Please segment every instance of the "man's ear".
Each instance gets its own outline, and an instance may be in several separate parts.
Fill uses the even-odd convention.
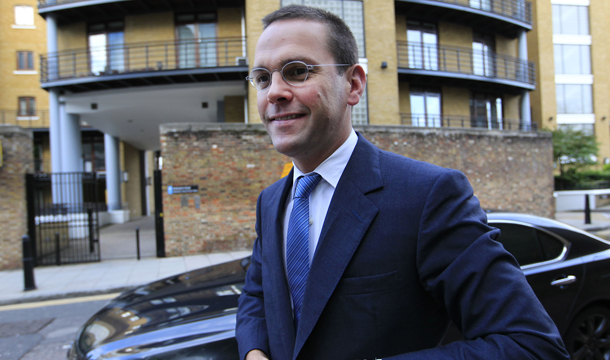
[[[346,74],[348,81],[350,85],[350,90],[347,101],[350,106],[354,106],[359,103],[361,97],[364,91],[367,79],[365,72],[362,66],[357,63],[352,69],[347,71]]]

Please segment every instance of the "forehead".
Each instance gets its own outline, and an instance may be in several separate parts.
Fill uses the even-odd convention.
[[[277,21],[268,26],[261,35],[256,46],[254,62],[254,67],[275,67],[292,60],[301,60],[312,64],[331,63],[333,58],[328,49],[327,44],[327,27],[322,23],[309,20],[291,19]]]

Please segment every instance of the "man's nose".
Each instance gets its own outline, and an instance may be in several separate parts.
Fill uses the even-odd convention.
[[[275,103],[279,101],[291,101],[292,97],[291,85],[286,82],[279,71],[276,71],[271,74],[271,83],[267,91],[267,98],[270,103]]]

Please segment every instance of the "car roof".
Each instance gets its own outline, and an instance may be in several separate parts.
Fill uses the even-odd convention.
[[[576,232],[597,240],[610,246],[610,242],[576,227],[556,220],[534,215],[517,213],[504,212],[504,213],[496,212],[498,213],[487,213],[488,221],[493,224],[493,222],[510,221],[521,222],[548,229],[561,229]]]

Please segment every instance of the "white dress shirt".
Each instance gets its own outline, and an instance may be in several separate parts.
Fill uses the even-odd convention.
[[[310,264],[312,263],[325,218],[336,187],[353,152],[357,144],[358,138],[353,128],[347,140],[329,157],[316,168],[313,172],[318,173],[322,178],[310,195],[309,202],[309,254]],[[293,162],[294,173],[293,178],[293,185],[287,199],[284,213],[283,230],[284,260],[286,266],[286,251],[287,235],[290,216],[293,206],[293,198],[295,190],[295,185],[299,176],[304,175]]]

